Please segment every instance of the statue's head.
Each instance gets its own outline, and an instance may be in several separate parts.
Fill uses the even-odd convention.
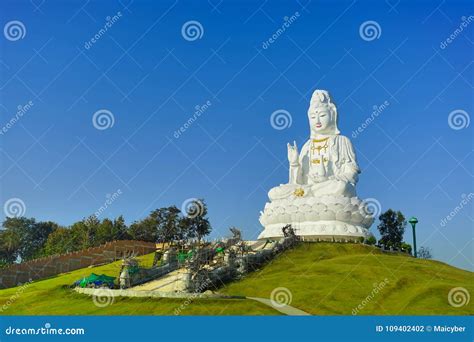
[[[340,134],[337,125],[337,110],[336,106],[328,92],[325,90],[315,90],[313,93],[308,111],[308,115],[310,126],[311,134],[325,134],[329,135]]]

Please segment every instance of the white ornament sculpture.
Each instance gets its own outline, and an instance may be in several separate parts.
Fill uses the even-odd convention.
[[[324,90],[315,90],[312,96],[308,113],[311,134],[310,138],[303,146],[299,154],[296,143],[287,144],[289,165],[289,184],[283,184],[270,190],[268,194],[270,202],[266,203],[264,210],[261,214],[260,221],[265,230],[260,234],[259,239],[278,238],[283,236],[282,227],[290,223],[298,236],[302,236],[305,241],[316,240],[353,240],[371,235],[368,231],[374,219],[367,205],[357,197],[355,187],[360,172],[353,147],[349,139],[341,135],[337,127],[338,117],[337,108],[328,92]]]

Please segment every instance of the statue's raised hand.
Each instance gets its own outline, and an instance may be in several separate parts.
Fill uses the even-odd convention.
[[[299,158],[299,154],[297,146],[295,140],[292,146],[289,142],[287,145],[288,151],[288,158],[290,165],[296,165],[299,163],[298,158]]]

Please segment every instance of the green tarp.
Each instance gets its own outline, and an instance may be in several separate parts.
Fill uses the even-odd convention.
[[[92,273],[91,274],[91,275],[80,280],[79,285],[81,287],[86,287],[90,284],[95,284],[93,285],[99,286],[104,285],[113,286],[115,278],[116,277],[111,277],[104,274],[99,275]]]
[[[179,262],[183,262],[192,256],[194,252],[191,249],[189,252],[185,252],[183,251],[178,253],[178,260]]]

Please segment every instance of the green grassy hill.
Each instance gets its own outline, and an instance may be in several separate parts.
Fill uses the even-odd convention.
[[[227,285],[218,292],[223,294],[270,298],[272,291],[277,288],[285,287],[292,297],[290,305],[315,315],[352,314],[353,309],[359,307],[358,314],[365,315],[370,314],[393,315],[402,314],[425,315],[447,314],[458,315],[474,314],[473,302],[457,308],[448,303],[448,294],[451,289],[457,287],[465,288],[469,293],[474,293],[474,273],[458,269],[440,262],[416,259],[400,254],[385,254],[375,248],[356,244],[306,243],[282,254],[261,270],[253,273],[244,279]],[[219,300],[195,299],[188,304],[182,299],[117,298],[111,305],[102,308],[95,305],[90,297],[78,294],[65,286],[92,272],[117,276],[120,266],[120,261],[106,265],[78,270],[40,281],[34,282],[22,291],[20,287],[0,290],[0,310],[5,307],[1,315],[23,314],[28,315],[78,315],[82,314],[107,315],[173,315],[176,308],[181,307],[181,315],[262,315],[281,314],[272,308],[251,300]],[[152,254],[141,257],[142,263],[151,263]],[[383,281],[384,287],[378,286]]]
[[[84,268],[32,283],[26,287],[18,287],[0,290],[0,315],[175,315],[175,308],[184,308],[180,311],[182,315],[272,315],[280,314],[271,308],[259,303],[249,300],[194,300],[187,306],[184,299],[179,299],[116,298],[111,305],[100,307],[96,306],[91,297],[79,294],[66,287],[79,279],[92,273],[109,275],[117,277],[120,270],[121,260],[103,266]],[[138,257],[140,265],[151,266],[153,259],[153,253]]]
[[[228,285],[222,292],[224,293],[268,298],[273,290],[278,287],[285,287],[292,293],[291,305],[314,315],[351,315],[353,310],[366,299],[367,303],[356,313],[362,315],[459,315],[474,314],[474,306],[472,301],[466,305],[458,308],[451,306],[448,301],[448,294],[451,289],[457,287],[464,287],[470,294],[474,294],[474,273],[462,270],[437,261],[418,259],[402,254],[382,253],[378,248],[355,244],[307,243],[285,253],[261,270],[250,275],[244,280]],[[377,293],[372,292],[376,285],[386,281],[386,285],[381,287]]]

